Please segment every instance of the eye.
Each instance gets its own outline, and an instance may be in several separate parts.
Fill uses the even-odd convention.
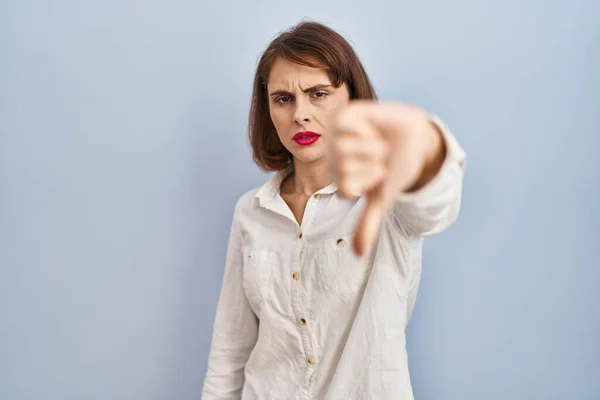
[[[318,92],[314,92],[313,95],[315,98],[320,99],[324,98],[328,96],[328,93],[324,91],[316,91]]]
[[[289,103],[291,101],[291,97],[289,96],[281,96],[277,98],[276,98],[275,102],[280,104]]]

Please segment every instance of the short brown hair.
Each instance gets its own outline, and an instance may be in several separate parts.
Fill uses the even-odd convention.
[[[253,161],[264,171],[277,171],[287,168],[292,155],[282,144],[277,134],[270,116],[267,89],[266,89],[272,65],[278,57],[302,65],[326,70],[334,86],[339,88],[344,82],[347,86],[350,94],[350,99],[376,99],[376,93],[365,70],[351,45],[343,37],[328,26],[315,22],[305,21],[278,35],[269,45],[260,58],[255,75],[249,118],[249,139],[253,152]]]

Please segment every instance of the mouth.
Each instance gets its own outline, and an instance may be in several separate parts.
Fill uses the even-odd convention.
[[[299,132],[294,135],[293,140],[298,144],[302,146],[306,146],[311,145],[317,141],[320,137],[318,133],[310,131],[302,131],[304,132]]]

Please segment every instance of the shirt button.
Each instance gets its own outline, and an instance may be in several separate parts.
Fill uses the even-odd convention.
[[[298,272],[294,272],[292,276],[294,280],[299,280],[300,278],[300,273]]]
[[[316,199],[319,199],[321,196],[322,195],[318,193],[314,195],[315,200]]]
[[[302,239],[303,235],[301,231],[297,233],[297,235],[298,239]]]
[[[307,360],[308,364],[312,365],[316,364],[316,360],[313,356],[309,356],[308,358],[307,356]]]
[[[337,240],[337,245],[340,247],[342,247],[345,243],[344,239],[341,239],[341,238]]]
[[[305,318],[301,318],[300,317],[299,322],[302,326],[304,326],[308,323],[307,322]]]

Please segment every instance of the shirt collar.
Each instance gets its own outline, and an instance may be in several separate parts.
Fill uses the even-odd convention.
[[[280,193],[281,184],[286,177],[291,173],[293,169],[291,166],[278,172],[273,175],[260,187],[255,196],[261,206],[263,206],[277,197]],[[335,183],[332,183],[327,186],[317,191],[318,194],[333,194],[337,192],[337,187]]]

